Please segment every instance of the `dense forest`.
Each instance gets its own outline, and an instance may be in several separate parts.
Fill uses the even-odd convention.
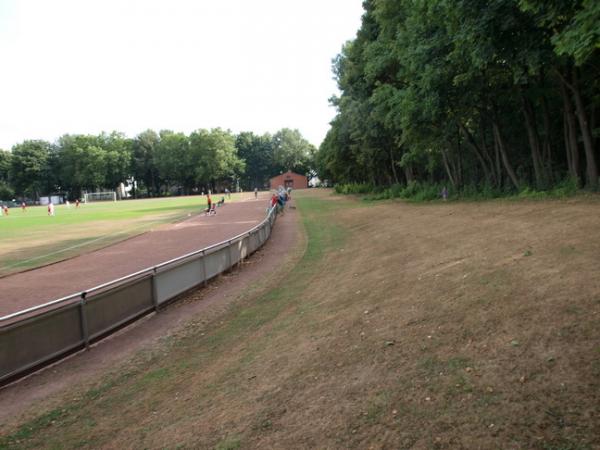
[[[11,151],[0,150],[0,201],[16,198],[36,200],[40,195],[61,194],[71,199],[79,198],[84,191],[114,190],[122,183],[134,185],[132,196],[137,197],[198,193],[202,191],[240,188],[246,190],[265,187],[269,178],[286,170],[307,174],[316,149],[296,130],[284,128],[273,134],[258,135],[251,132],[236,134],[220,129],[199,129],[188,135],[166,130],[158,132],[147,130],[132,138],[116,132],[93,135],[63,135],[54,143],[38,140],[28,140],[14,146]]]
[[[517,192],[524,189],[546,190],[566,181],[593,190],[598,189],[598,172],[600,128],[600,2],[591,0],[365,0],[361,26],[354,40],[347,43],[334,61],[334,74],[342,95],[330,99],[338,112],[316,157],[320,176],[338,183],[354,183],[376,189],[385,186],[443,185],[454,191],[487,189],[499,192]]]

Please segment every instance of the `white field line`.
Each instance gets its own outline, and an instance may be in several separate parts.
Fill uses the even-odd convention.
[[[151,222],[143,224],[137,227],[135,227],[125,232],[119,231],[112,233],[74,245],[58,250],[42,255],[37,256],[26,260],[18,261],[12,264],[5,266],[4,265],[5,269],[10,269],[24,264],[51,256],[66,252],[70,250],[85,246],[98,241],[121,234],[127,234],[131,232],[134,232],[139,229],[147,226],[151,226],[157,223],[162,223],[159,219],[158,221]]]

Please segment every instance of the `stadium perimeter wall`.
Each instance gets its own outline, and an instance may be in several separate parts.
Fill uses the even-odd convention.
[[[103,338],[127,324],[154,311],[183,293],[202,284],[233,267],[261,247],[269,238],[277,216],[273,207],[262,222],[249,231],[222,242],[87,290],[0,318],[0,385],[73,352],[86,348],[92,343]]]

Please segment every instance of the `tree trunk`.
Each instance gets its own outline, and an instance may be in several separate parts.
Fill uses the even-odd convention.
[[[497,159],[497,171],[494,166],[494,161],[491,156],[486,142],[486,132],[485,126],[482,121],[480,124],[481,141],[481,145],[480,147],[483,155],[489,166],[491,172],[493,185],[496,186],[500,184],[501,177],[499,159]]]
[[[527,130],[534,170],[536,187],[539,188],[545,187],[545,178],[541,155],[540,151],[539,136],[537,130],[535,116],[532,104],[528,98],[526,97],[521,88],[520,94],[522,103],[524,117]]]
[[[485,159],[484,161],[483,153],[471,134],[462,123],[459,122],[459,127],[469,145],[473,150],[483,170],[486,183],[490,183],[491,178],[490,177],[490,172],[487,165]]]
[[[413,181],[414,179],[412,168],[410,165],[407,165],[404,169],[405,176],[406,178],[407,184]]]
[[[598,143],[600,138],[600,137],[596,136],[594,138],[594,131],[596,130],[597,120],[597,109],[596,105],[592,104],[591,107],[590,132],[591,131],[593,138],[593,142],[594,148],[598,153],[599,149]]]
[[[573,67],[571,71],[571,81],[567,80],[563,74],[556,70],[556,72],[563,84],[572,92],[575,103],[575,110],[582,134],[586,161],[586,183],[589,188],[595,190],[598,185],[598,171],[595,159],[593,142],[586,113],[578,83],[577,68]]]
[[[580,180],[579,151],[577,139],[577,133],[576,118],[573,112],[573,105],[565,84],[561,83],[560,85],[562,98],[563,98],[564,111],[567,127],[567,134],[565,137],[569,144],[567,149],[568,153],[568,157],[571,163],[572,170],[570,174],[578,180]]]
[[[543,119],[544,136],[543,145],[543,158],[544,166],[551,169],[552,155],[551,131],[550,120],[550,115],[546,98],[542,95],[541,100]]]
[[[519,189],[519,183],[515,173],[509,161],[504,142],[498,125],[494,119],[492,126],[493,126],[494,137],[496,141],[497,145],[504,167],[506,170],[508,175],[516,189]]]
[[[394,183],[398,185],[399,181],[395,165],[395,163],[393,155],[393,151],[391,147],[389,153],[391,162],[391,166],[393,177]]]
[[[586,159],[586,164],[587,186],[591,189],[595,190],[598,186],[598,171],[595,159],[593,143],[588,120],[578,83],[577,69],[573,67],[573,82],[571,87],[574,95],[577,116],[582,134]]]
[[[442,154],[444,167],[446,171],[447,175],[452,186],[456,191],[457,188],[457,184],[452,172],[453,172],[451,168],[449,163],[447,154],[445,149],[441,149]]]
[[[566,110],[563,114],[563,133],[565,149],[565,153],[567,162],[568,169],[568,173],[571,178],[576,176],[573,169],[572,153],[571,148],[570,137],[570,133],[568,123]]]

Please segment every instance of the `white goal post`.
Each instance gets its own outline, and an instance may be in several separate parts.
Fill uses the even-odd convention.
[[[107,191],[105,192],[85,193],[83,199],[85,203],[91,202],[104,201],[117,201],[116,191]]]

